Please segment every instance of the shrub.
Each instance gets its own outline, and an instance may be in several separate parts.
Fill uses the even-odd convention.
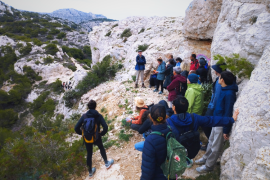
[[[50,40],[54,39],[55,38],[51,35],[49,35],[45,37]]]
[[[64,92],[64,89],[62,87],[62,80],[61,82],[58,78],[56,81],[50,84],[51,89],[55,92]]]
[[[54,44],[48,44],[45,48],[47,54],[55,55],[58,51],[58,49],[56,45]]]
[[[123,42],[126,43],[127,42],[127,38],[124,38]]]
[[[101,113],[107,113],[107,109],[104,107],[101,108]]]
[[[146,29],[142,28],[139,33],[139,34],[144,32],[145,30]]]
[[[112,29],[118,26],[118,24],[116,24],[112,26]]]
[[[54,62],[54,59],[49,56],[43,59],[43,60],[45,64],[49,64]]]
[[[121,126],[125,128],[126,129],[130,129],[130,123],[127,122],[126,119],[123,119],[121,122]]]
[[[78,69],[77,68],[73,63],[64,63],[63,66],[68,68],[74,72]]]
[[[111,31],[110,31],[104,36],[110,36],[111,35]]]
[[[60,43],[56,40],[54,41],[50,42],[54,44],[58,44]]]
[[[56,29],[51,29],[51,31],[47,34],[54,35],[61,33],[60,32],[60,30]]]
[[[3,110],[0,110],[0,127],[9,128],[14,124],[15,124],[18,119],[18,113],[17,113],[12,109],[7,109]]]
[[[246,78],[250,78],[251,74],[254,69],[254,65],[248,61],[247,60],[246,58],[240,58],[240,55],[238,54],[233,54],[232,57],[228,57],[226,56],[224,57],[220,55],[216,55],[214,56],[214,60],[218,60],[217,64],[221,64],[226,63],[226,65],[222,65],[221,67],[223,70],[228,69],[235,75],[236,75],[240,78],[242,77]]]
[[[19,51],[22,55],[28,55],[32,50],[32,45],[29,43],[28,42],[26,46],[21,48]]]
[[[84,32],[80,32],[80,34],[86,34]]]
[[[133,83],[134,82],[136,81],[136,76],[132,76]]]
[[[130,28],[129,28],[127,29],[126,29],[122,32],[121,37],[121,38],[126,37],[127,38],[131,36],[132,36],[132,34]]]
[[[125,135],[124,130],[121,130],[118,136],[119,139],[123,141],[127,141],[126,142],[130,140],[128,139],[134,135],[131,134],[126,134]]]
[[[32,68],[28,66],[24,66],[23,69],[23,71],[27,77],[31,80],[32,84],[34,81],[38,81],[42,80],[42,77],[37,75],[36,73]]]
[[[62,32],[57,35],[57,39],[62,39],[66,37],[66,33]]]
[[[212,94],[212,84],[202,84],[204,99],[203,105],[204,109],[203,107],[203,113],[201,114],[205,114],[207,110],[208,104],[210,103]]]
[[[39,61],[36,61],[35,64],[38,65],[42,62]]]
[[[149,45],[145,44],[141,45],[139,45],[137,51],[142,50],[140,51],[144,51],[148,49]]]
[[[40,39],[35,38],[34,37],[33,42],[35,45],[40,46],[43,44],[42,41],[38,40]]]
[[[114,145],[119,146],[119,142],[118,144],[116,140],[111,140],[104,143],[104,148],[107,149],[113,146]]]
[[[79,59],[83,60],[84,59],[84,55],[81,49],[74,48],[70,48],[66,46],[62,46],[63,52],[65,52],[71,57],[76,58],[74,59]]]
[[[250,23],[251,25],[252,23],[252,25],[257,22],[258,17],[257,16],[253,16],[249,19]]]

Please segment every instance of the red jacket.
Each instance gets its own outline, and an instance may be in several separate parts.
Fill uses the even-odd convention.
[[[181,91],[180,90],[180,82],[185,83],[187,83],[187,79],[183,76],[182,76],[179,74],[176,75],[172,77],[172,81],[168,87],[167,85],[167,89],[169,92],[168,101],[173,101],[177,96],[177,92]]]
[[[190,70],[197,70],[199,67],[199,63],[197,59],[196,60],[191,62]]]
[[[147,111],[147,109],[141,109],[140,112],[139,116],[137,116],[133,118],[131,123],[134,124],[142,124],[142,116],[145,111]],[[143,108],[147,108],[149,107],[145,105]]]

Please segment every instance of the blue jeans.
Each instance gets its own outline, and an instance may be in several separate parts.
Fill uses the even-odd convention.
[[[139,142],[134,145],[135,149],[142,152],[143,150],[144,145],[144,141],[140,142]]]

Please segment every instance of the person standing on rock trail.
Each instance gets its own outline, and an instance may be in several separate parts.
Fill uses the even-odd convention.
[[[224,125],[224,127],[214,127],[211,132],[210,139],[209,137],[209,142],[205,155],[200,159],[196,161],[195,160],[196,164],[205,164],[202,166],[195,169],[200,173],[208,172],[213,170],[217,160],[222,152],[223,147],[224,143],[224,139],[227,140],[229,139],[229,134],[231,130],[232,125],[227,124],[229,125]],[[214,116],[230,117],[232,116],[233,108],[234,104],[236,100],[236,92],[238,92],[238,87],[236,83],[236,78],[231,72],[225,71],[223,72],[222,72],[219,78],[219,84],[222,86],[221,91],[216,103],[216,106],[214,112]]]
[[[171,58],[166,62],[168,62],[172,61],[172,64],[174,68],[176,66],[176,62],[173,57],[173,55],[168,56]]]
[[[196,54],[192,54],[190,58],[191,62],[190,70],[195,70],[196,71],[199,67],[199,63],[197,59],[196,58]]]
[[[105,135],[108,131],[108,127],[103,117],[99,112],[95,110],[96,108],[96,103],[94,100],[90,100],[88,104],[87,105],[89,109],[85,114],[83,114],[79,121],[77,123],[75,127],[75,132],[80,135],[83,135],[83,140],[86,147],[87,153],[87,165],[89,173],[89,178],[93,177],[94,173],[96,172],[96,168],[92,168],[92,161],[93,145],[97,145],[100,151],[100,152],[105,164],[105,166],[108,170],[111,167],[114,162],[114,160],[107,161],[107,157],[106,152],[102,142],[102,138],[101,137]],[[93,139],[89,138],[87,139],[86,135],[87,135],[90,134],[92,138]],[[103,129],[100,133],[100,124],[103,128]]]
[[[199,62],[200,66],[199,67],[196,71],[196,74],[200,76],[200,80],[202,84],[203,82],[203,84],[207,82],[207,74],[208,72],[206,68],[205,67],[206,62],[204,58],[201,58]]]
[[[139,88],[138,87],[139,78],[141,78],[142,88],[146,88],[144,84],[144,73],[146,61],[145,57],[142,54],[142,50],[140,50],[139,49],[138,54],[136,58],[136,63],[135,70],[137,71],[136,74],[135,88]]]
[[[176,66],[179,67],[181,66],[182,60],[180,57],[177,57],[176,60]]]
[[[166,89],[169,84],[170,84],[172,80],[171,80],[173,76],[173,73],[174,63],[172,59],[171,60],[170,58],[169,63],[166,68],[165,73],[164,73],[166,77],[165,78],[164,85],[162,86]]]
[[[157,71],[155,71],[155,74],[157,74],[157,81],[156,90],[155,88],[154,92],[158,92],[160,86],[161,86],[161,90],[160,90],[159,94],[163,94],[163,82],[165,78],[166,63],[160,58],[157,59],[159,65],[157,69]]]
[[[180,66],[182,73],[181,71],[181,75],[185,77],[186,79],[188,77],[190,68],[189,64],[183,61]]]

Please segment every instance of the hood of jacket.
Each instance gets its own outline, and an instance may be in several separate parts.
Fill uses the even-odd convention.
[[[192,84],[187,84],[188,88],[192,88],[196,91],[203,91],[203,90],[202,86],[197,83],[190,83]]]
[[[93,109],[91,109],[87,111],[86,114],[87,117],[97,117],[99,114],[99,112]]]
[[[229,85],[225,87],[222,87],[222,91],[231,90],[237,92],[238,92],[238,87],[236,83],[231,84],[233,85]]]
[[[169,68],[173,68],[174,66],[172,64],[168,64],[167,66],[167,70]]]
[[[187,81],[185,77],[180,74],[176,74],[178,75],[173,76],[173,80],[176,79],[183,83],[186,83]]]
[[[192,122],[192,118],[189,118],[192,116],[188,113],[182,113],[180,114],[175,114],[170,117],[171,120],[175,126],[183,127],[184,126],[189,126]]]

